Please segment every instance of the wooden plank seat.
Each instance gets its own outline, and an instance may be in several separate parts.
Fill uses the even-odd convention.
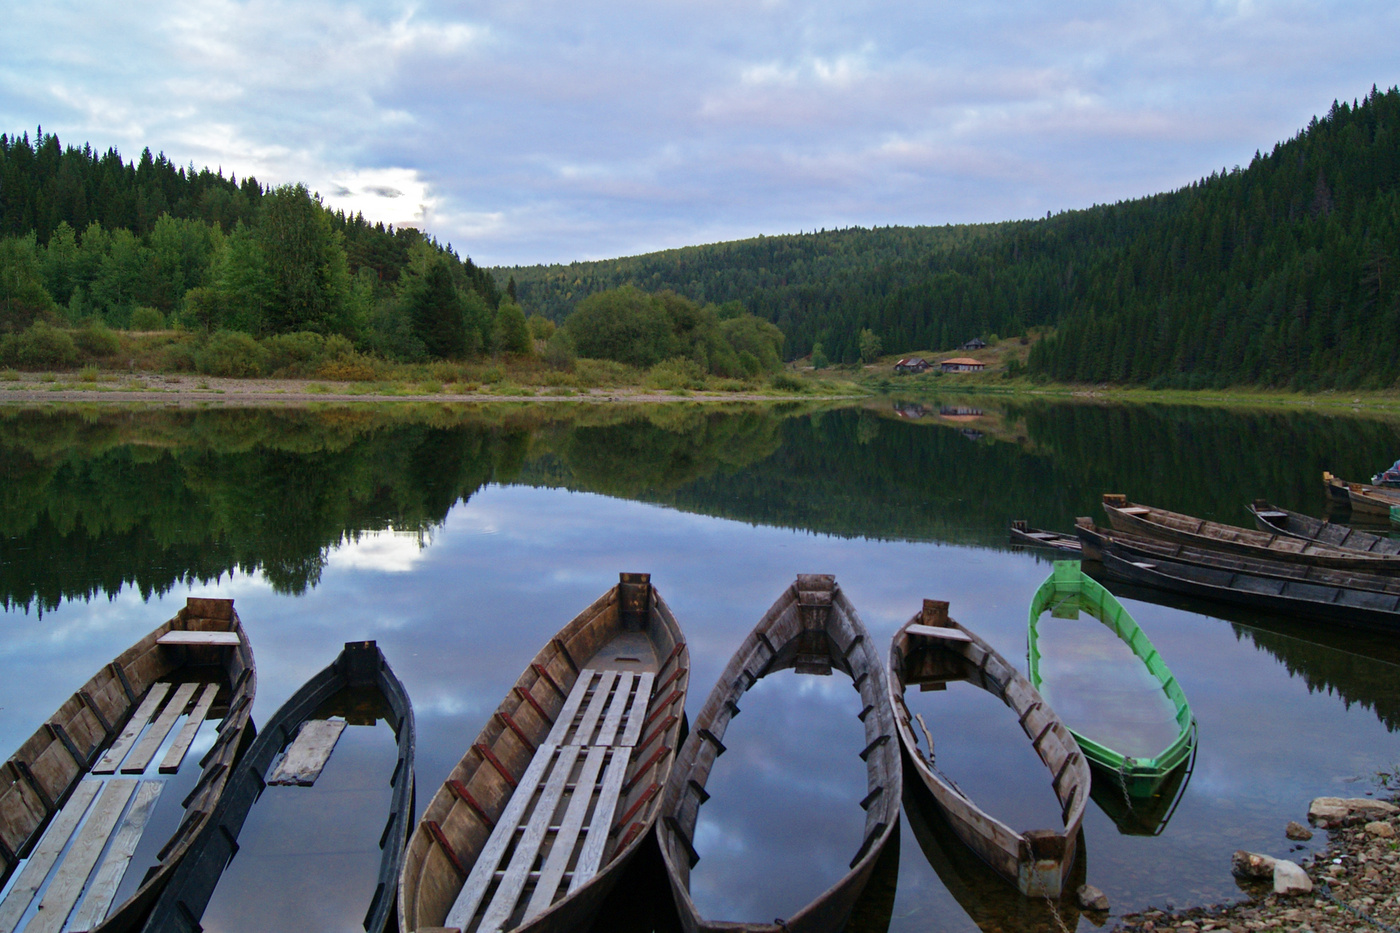
[[[238,647],[241,643],[239,636],[236,632],[222,631],[195,631],[173,630],[164,634],[157,639],[157,644],[169,646],[218,647]]]
[[[544,744],[540,745],[472,868],[444,924],[467,930],[479,913],[478,933],[508,929],[526,896],[525,921],[546,910],[557,898],[566,879],[570,893],[598,874],[633,749],[641,735],[655,674],[585,668],[581,672]],[[556,820],[556,814],[565,800],[563,816]]]

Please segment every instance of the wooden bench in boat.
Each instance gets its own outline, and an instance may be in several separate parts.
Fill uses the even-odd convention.
[[[217,631],[197,631],[173,630],[166,633],[157,639],[157,644],[169,646],[222,647],[237,647],[242,643],[237,632]]]
[[[475,863],[444,923],[449,928],[467,929],[480,911],[479,933],[507,929],[533,881],[524,913],[525,921],[548,909],[566,880],[570,893],[598,873],[612,830],[613,818],[631,757],[640,742],[655,674],[587,668],[582,670],[547,738],[537,750]],[[554,817],[567,793],[569,801],[557,824]],[[543,854],[543,865],[533,869]],[[591,807],[593,816],[585,825]]]

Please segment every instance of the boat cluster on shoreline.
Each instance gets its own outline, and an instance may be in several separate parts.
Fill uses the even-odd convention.
[[[679,624],[646,574],[627,574],[543,646],[423,809],[415,815],[413,711],[407,693],[374,642],[349,643],[335,661],[294,694],[257,732],[250,719],[256,677],[251,647],[231,600],[196,599],[85,683],[6,763],[0,803],[0,931],[194,931],[237,845],[239,830],[269,784],[314,785],[345,725],[332,700],[347,690],[369,691],[398,743],[376,889],[366,894],[365,930],[435,931],[582,931],[639,851],[664,863],[677,919],[684,930],[838,931],[844,927],[910,801],[935,808],[960,843],[1027,898],[1058,899],[1083,879],[1072,874],[1086,803],[1093,798],[1149,800],[1174,778],[1173,796],[1194,743],[1194,721],[1181,691],[1146,637],[1120,605],[1073,562],[1058,563],[1030,606],[1030,679],[972,631],[950,618],[946,602],[930,600],[894,635],[887,655],[873,640],[833,576],[799,574],[740,645],[692,724],[686,714],[691,656]],[[859,695],[866,785],[863,834],[845,875],[798,913],[772,923],[731,922],[703,917],[689,893],[696,827],[709,776],[745,692],[767,675],[789,669],[804,675],[847,675]],[[1037,617],[1083,609],[1108,626],[1144,664],[1176,711],[1177,737],[1155,757],[1132,758],[1063,722],[1038,690]],[[905,689],[938,690],[965,680],[1006,704],[1044,766],[1061,811],[1056,826],[1021,832],[989,813],[936,766],[932,736],[905,700]],[[152,867],[132,857],[163,784],[146,766],[159,748],[170,747],[159,774],[174,773],[206,718],[219,725],[177,830]],[[114,904],[125,874],[147,871],[136,893]]]

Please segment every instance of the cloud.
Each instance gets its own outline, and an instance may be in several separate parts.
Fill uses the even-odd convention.
[[[159,0],[139,7],[58,2],[14,6],[0,41],[0,129],[44,127],[70,142],[119,147],[129,158],[148,145],[182,164],[208,165],[270,183],[304,181],[336,207],[389,223],[418,225],[486,264],[606,257],[717,239],[857,224],[966,222],[1026,216],[1171,189],[1290,136],[1337,98],[1349,99],[1400,80],[1390,38],[1400,30],[1400,7],[1366,0],[1342,8],[1312,0],[1224,0],[1178,4],[1088,2],[1067,8],[1020,2],[950,6],[774,0],[761,3],[615,0],[583,6],[555,0],[383,2],[372,0]]]

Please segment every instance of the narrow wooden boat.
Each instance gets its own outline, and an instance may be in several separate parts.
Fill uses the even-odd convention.
[[[1340,501],[1344,499],[1354,513],[1379,517],[1383,519],[1389,516],[1391,507],[1400,504],[1400,489],[1345,481],[1324,470],[1323,482],[1330,498]]]
[[[1089,518],[1080,518],[1076,527],[1086,558],[1102,562],[1104,549],[1109,546],[1121,557],[1132,560],[1150,560],[1163,559],[1288,581],[1400,595],[1400,577],[1332,569],[1289,562],[1254,558],[1171,542],[1118,533],[1098,527]]]
[[[392,792],[389,816],[380,841],[381,855],[377,886],[370,897],[363,926],[366,933],[381,933],[393,917],[393,904],[407,838],[413,822],[415,732],[413,710],[406,691],[374,641],[347,643],[339,656],[292,695],[266,723],[237,768],[211,818],[212,829],[196,839],[154,905],[143,933],[196,933],[202,928],[199,922],[225,868],[238,850],[237,839],[247,817],[268,783],[313,784],[330,755],[346,721],[311,717],[324,714],[326,703],[348,689],[376,690],[393,718],[399,756],[390,778]],[[277,771],[269,773],[280,758]]]
[[[789,931],[793,933],[831,933],[843,929],[883,850],[897,831],[902,788],[902,772],[889,702],[886,673],[877,650],[854,609],[830,575],[800,575],[767,612],[732,657],[698,715],[667,785],[658,829],[660,846],[683,929],[688,933],[700,931]],[[860,756],[866,764],[868,793],[860,803],[865,812],[864,838],[851,860],[848,873],[791,917],[771,923],[724,922],[701,917],[689,894],[690,871],[701,857],[692,846],[700,808],[709,795],[704,788],[717,758],[726,750],[722,740],[732,718],[739,713],[738,699],[763,676],[792,667],[799,674],[830,674],[833,667],[850,676],[861,698],[865,746]]]
[[[923,609],[894,635],[891,651],[891,699],[899,736],[908,760],[960,839],[1027,896],[1060,897],[1075,860],[1077,838],[1092,783],[1088,763],[1071,732],[1025,677],[979,637],[949,617],[947,602],[925,599]],[[1051,776],[1051,786],[1061,805],[1062,828],[1018,832],[984,811],[937,768],[929,753],[919,746],[904,697],[905,687],[917,684],[924,690],[938,689],[955,680],[965,680],[1001,699],[1013,712]]]
[[[1249,507],[1260,530],[1282,534],[1334,547],[1377,554],[1400,554],[1400,539],[1373,533],[1273,506],[1265,500],[1255,500]]]
[[[1050,574],[1034,594],[1029,609],[1028,630],[1029,680],[1038,691],[1042,688],[1038,620],[1047,609],[1057,618],[1077,618],[1080,611],[1086,611],[1108,628],[1128,646],[1158,683],[1173,707],[1178,734],[1163,748],[1151,756],[1128,755],[1070,725],[1070,729],[1084,754],[1132,797],[1143,798],[1153,796],[1171,773],[1184,764],[1189,757],[1195,738],[1195,720],[1183,691],[1146,634],[1113,595],[1082,572],[1079,561],[1056,561]]]
[[[1304,540],[1289,535],[1273,533],[1213,522],[1166,510],[1128,502],[1123,495],[1106,494],[1103,498],[1103,507],[1114,529],[1139,536],[1175,541],[1199,547],[1260,558],[1287,561],[1332,568],[1378,573],[1400,574],[1400,555],[1374,554],[1344,549]]]
[[[1118,554],[1113,543],[1104,546],[1102,562],[1105,573],[1111,578],[1129,583],[1154,587],[1206,599],[1351,626],[1365,626],[1392,632],[1400,631],[1400,595],[1303,582],[1160,558],[1136,559]]]
[[[1080,554],[1081,546],[1078,536],[1031,528],[1025,520],[1013,520],[1010,527],[1009,537],[1012,543],[1028,546],[1040,547]]]
[[[256,687],[255,665],[249,643],[231,600],[190,598],[179,613],[124,651],[74,693],[6,763],[0,785],[0,887],[24,860],[24,865],[0,908],[0,932],[125,931],[139,928],[153,902],[191,846],[207,828],[250,730],[249,718]],[[185,815],[134,893],[115,907],[111,907],[165,783],[160,776],[178,772],[205,718],[222,718],[217,740],[203,758],[200,779],[183,803]],[[175,737],[159,763],[154,758],[173,733]]]
[[[622,574],[618,583],[560,630],[539,652],[427,806],[409,842],[399,883],[399,929],[404,933],[448,927],[467,933],[510,930],[565,931],[584,929],[653,824],[680,743],[690,666],[687,645],[671,612],[645,574]]]

